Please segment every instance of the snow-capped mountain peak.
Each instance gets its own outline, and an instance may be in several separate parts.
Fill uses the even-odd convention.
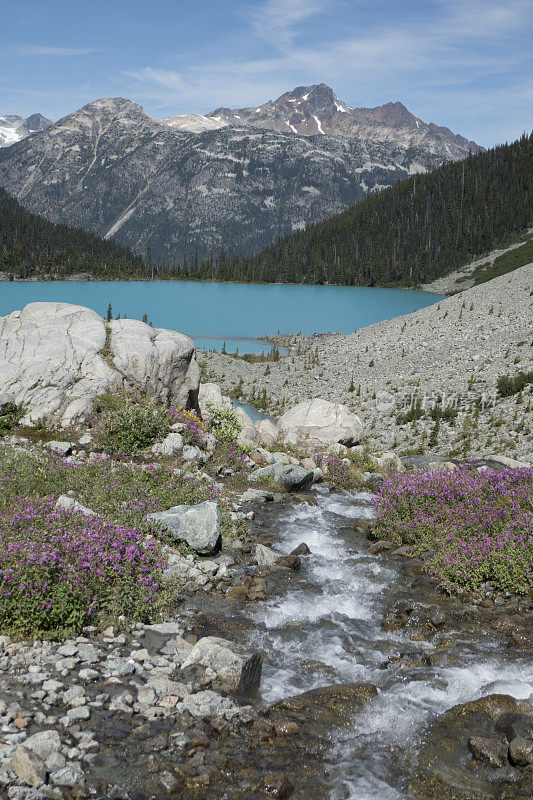
[[[32,115],[25,119],[17,115],[0,115],[0,147],[7,147],[17,142],[31,134],[42,130],[52,124],[52,122],[39,113]]]

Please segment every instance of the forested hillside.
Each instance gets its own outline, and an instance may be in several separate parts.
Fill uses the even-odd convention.
[[[112,241],[107,241],[80,229],[49,222],[23,208],[16,199],[0,188],[0,271],[26,278],[38,275],[50,275],[59,278],[75,273],[87,272],[97,277],[108,278],[136,275],[140,277],[146,274],[143,261],[128,249]]]
[[[276,244],[245,258],[222,256],[216,263],[204,262],[191,271],[191,277],[215,277],[220,280],[377,285],[416,285],[444,275],[497,246],[507,243],[531,223],[532,136],[523,136],[519,141],[468,157],[462,161],[447,164],[429,173],[412,177],[371,196],[342,213],[283,238]]]

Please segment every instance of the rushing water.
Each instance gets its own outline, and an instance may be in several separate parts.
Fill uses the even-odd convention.
[[[349,495],[330,494],[325,488],[317,491],[318,506],[300,504],[283,513],[274,526],[279,549],[288,552],[305,541],[313,553],[303,558],[298,587],[266,603],[254,618],[256,629],[250,636],[268,657],[261,689],[264,700],[271,702],[321,686],[338,683],[371,682],[379,688],[379,696],[364,707],[349,728],[334,733],[328,758],[332,800],[405,800],[408,796],[390,758],[391,748],[416,738],[423,725],[452,706],[495,692],[510,694],[521,700],[533,696],[533,671],[531,659],[502,649],[492,640],[455,635],[454,666],[425,666],[408,673],[380,669],[380,664],[393,654],[434,648],[430,643],[410,640],[408,631],[385,633],[379,625],[391,598],[391,590],[402,581],[395,569],[383,560],[367,554],[357,551],[357,538],[352,529],[355,518],[370,518],[373,513],[369,494]]]
[[[228,352],[258,352],[270,348],[270,344],[256,341],[256,337],[286,333],[306,333],[338,331],[348,333],[375,322],[405,314],[439,301],[443,296],[417,291],[360,287],[282,285],[257,285],[224,283],[169,281],[139,282],[80,282],[55,281],[51,282],[0,282],[0,317],[35,301],[61,301],[87,306],[105,316],[109,302],[114,314],[140,319],[145,313],[155,326],[181,331],[191,336],[199,347],[220,349],[225,341]]]

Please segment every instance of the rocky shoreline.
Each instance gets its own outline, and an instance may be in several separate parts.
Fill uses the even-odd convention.
[[[532,313],[533,265],[529,265],[408,315],[368,326],[350,335],[277,336],[273,341],[291,348],[289,354],[267,364],[256,364],[204,350],[199,357],[205,380],[218,382],[224,392],[244,401],[261,400],[261,406],[276,418],[302,400],[317,396],[346,406],[365,422],[365,445],[373,452],[394,451],[399,454],[431,452],[437,455],[467,457],[471,452],[483,457],[499,453],[529,462],[533,448],[533,421],[531,384],[512,397],[500,397],[496,388],[499,377],[533,370],[530,336]],[[452,411],[441,417],[434,439],[435,421],[430,412],[435,405]],[[415,408],[415,420],[408,418]]]

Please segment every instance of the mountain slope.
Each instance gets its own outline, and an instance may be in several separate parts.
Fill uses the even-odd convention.
[[[220,108],[207,115],[219,124],[236,125],[247,125],[286,133],[290,132],[307,136],[321,134],[355,137],[364,141],[392,142],[408,147],[421,147],[445,160],[463,158],[470,152],[481,152],[483,148],[446,128],[426,123],[411,113],[399,101],[374,108],[351,108],[337,97],[331,88],[323,84],[299,87],[282,95],[276,101],[270,101],[259,107],[236,109]]]
[[[38,112],[25,119],[19,116],[15,115],[0,116],[0,147],[7,147],[19,141],[32,133],[41,131],[53,123]]]
[[[469,157],[462,162],[447,164],[428,174],[412,177],[357,204],[347,211],[283,239],[279,243],[245,259],[227,258],[220,264],[217,274],[218,279],[272,282],[276,281],[370,285],[377,284],[410,285],[427,282],[446,274],[495,247],[508,242],[509,238],[528,228],[532,219],[531,186],[533,171],[533,136],[525,136],[517,142]]]
[[[38,275],[49,274],[60,277],[82,272],[105,278],[144,273],[144,263],[130,251],[114,242],[108,242],[82,230],[52,223],[29,212],[4,190],[0,188],[0,273],[7,273],[26,278]]]
[[[128,99],[110,98],[95,101],[36,134],[0,151],[0,184],[29,209],[53,221],[85,228],[97,235],[115,239],[143,256],[149,244],[155,261],[171,263],[177,259],[203,257],[224,248],[244,255],[274,242],[278,237],[338,213],[368,195],[410,175],[433,169],[444,161],[463,157],[472,143],[450,133],[442,139],[403,108],[336,111],[342,106],[328,86],[309,87],[304,113],[323,120],[329,133],[300,136],[266,127],[238,126],[213,116],[181,115],[158,121],[144,112],[142,107]],[[269,107],[270,120],[291,101],[285,95]]]

